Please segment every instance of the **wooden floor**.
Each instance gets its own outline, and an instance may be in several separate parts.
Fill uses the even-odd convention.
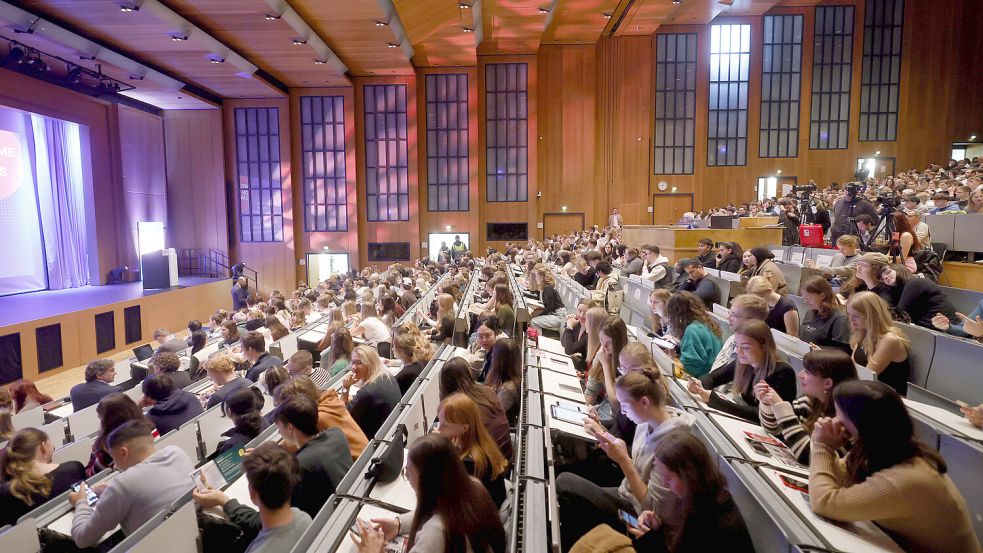
[[[55,399],[68,396],[71,388],[77,384],[84,382],[85,365],[68,369],[48,377],[42,378],[35,382],[39,390]],[[105,357],[114,361],[120,361],[133,357],[132,352],[128,350],[111,356]],[[186,338],[190,333],[186,330],[174,334],[179,338]],[[206,316],[204,320],[208,320]]]

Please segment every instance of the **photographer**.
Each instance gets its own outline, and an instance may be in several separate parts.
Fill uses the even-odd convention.
[[[783,245],[788,246],[794,245],[798,243],[798,231],[801,218],[796,207],[795,201],[789,198],[782,198],[777,204],[779,224],[783,225]]]
[[[844,196],[835,202],[833,210],[834,222],[832,229],[831,239],[834,243],[840,236],[853,233],[852,220],[861,215],[868,215],[875,222],[879,216],[876,206],[860,194],[860,189],[858,183],[848,183],[845,187]]]
[[[826,203],[820,200],[814,200],[804,214],[804,224],[819,224],[822,228],[824,234],[828,233],[832,224],[829,211]]]

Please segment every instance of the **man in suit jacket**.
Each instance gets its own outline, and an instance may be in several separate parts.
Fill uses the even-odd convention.
[[[247,307],[248,291],[248,283],[246,277],[239,277],[233,286],[231,292],[232,295],[233,311],[238,311],[243,308]]]
[[[156,352],[165,352],[176,353],[184,350],[188,348],[188,343],[184,340],[172,337],[171,333],[166,329],[163,328],[155,330],[154,334],[154,339],[158,344]]]
[[[246,377],[253,382],[257,382],[262,373],[268,369],[275,366],[283,366],[283,360],[266,352],[265,339],[261,333],[254,331],[248,331],[240,339],[240,344],[242,348],[242,354],[245,359],[252,363],[251,367],[247,371]]]
[[[78,384],[71,388],[70,393],[74,411],[76,412],[98,403],[102,397],[115,393],[122,392],[119,388],[110,384],[115,380],[115,365],[113,361],[108,359],[96,359],[87,365],[85,371],[85,382]]]

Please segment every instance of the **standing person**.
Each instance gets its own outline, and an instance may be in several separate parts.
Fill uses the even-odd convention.
[[[824,235],[828,232],[832,224],[829,211],[826,203],[822,201],[813,201],[804,214],[804,220],[806,224],[818,224],[822,227]]]
[[[854,183],[848,183],[843,196],[834,203],[833,212],[833,224],[831,234],[831,240],[835,243],[840,236],[853,233],[851,218],[857,217],[861,215],[867,215],[876,221],[879,216],[876,206],[859,194],[858,185]]]
[[[616,208],[612,208],[611,213],[609,217],[608,226],[618,229],[622,227],[623,223],[623,218],[618,209]]]
[[[779,222],[783,227],[783,245],[790,246],[798,243],[799,226],[801,221],[800,215],[797,211],[795,204],[791,199],[783,198],[775,205],[778,210]]]
[[[233,311],[239,311],[239,310],[247,307],[247,300],[249,295],[248,288],[248,282],[246,278],[241,276],[236,279],[236,283],[231,289]]]
[[[460,261],[463,255],[467,250],[467,246],[463,243],[459,235],[455,235],[455,239],[451,247],[450,252],[451,256],[451,260],[456,263]]]
[[[237,281],[241,278],[244,278],[244,272],[247,266],[244,261],[240,261],[240,262],[232,266],[230,270],[231,272],[232,280]]]
[[[976,553],[983,551],[975,535],[966,503],[949,477],[945,460],[935,451],[916,440],[910,415],[899,395],[885,383],[859,380],[841,383],[833,392],[836,417],[816,420],[812,438],[809,484],[809,498],[812,509],[818,515],[841,521],[872,521],[882,528],[906,551],[921,553],[937,552]],[[836,452],[848,443],[852,444],[846,458],[841,460]]]
[[[409,534],[406,553],[453,553],[469,551],[484,553],[506,553],[506,534],[496,506],[483,485],[468,474],[457,449],[448,438],[432,432],[414,442],[407,457],[405,469],[406,478],[415,492],[417,503],[414,510],[395,518],[371,519],[371,523],[359,520],[357,543],[359,553],[383,553],[386,542],[400,535]]]
[[[99,359],[89,362],[85,369],[85,382],[72,387],[70,391],[72,402],[73,411],[76,412],[98,403],[103,397],[121,391],[118,387],[111,385],[115,378],[115,363],[108,359]]]

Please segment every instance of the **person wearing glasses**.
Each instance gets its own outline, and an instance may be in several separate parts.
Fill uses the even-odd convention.
[[[340,391],[342,401],[347,404],[348,410],[368,438],[374,437],[383,423],[398,403],[402,396],[397,382],[383,367],[379,354],[373,347],[361,345],[354,348],[351,357],[351,371],[343,380],[343,386]],[[357,387],[357,394],[351,389]]]

